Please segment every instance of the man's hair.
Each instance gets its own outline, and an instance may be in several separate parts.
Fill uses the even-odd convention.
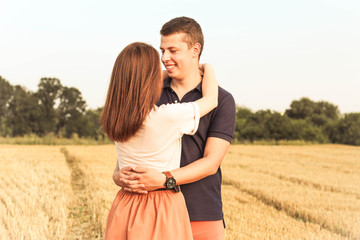
[[[187,37],[184,40],[188,45],[189,48],[193,46],[195,43],[199,43],[201,46],[200,50],[199,57],[200,58],[204,45],[204,37],[200,26],[194,19],[187,17],[179,17],[172,19],[163,25],[159,33],[163,36],[168,36],[175,33],[185,33]]]
[[[109,87],[105,104],[100,117],[100,122],[104,130],[111,140],[123,142],[129,140],[141,127],[144,121],[157,102],[160,98],[162,87],[160,58],[159,53],[151,46],[147,44],[139,42],[135,42],[124,48],[118,56],[115,62],[112,73]]]

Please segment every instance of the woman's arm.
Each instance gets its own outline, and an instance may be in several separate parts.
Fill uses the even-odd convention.
[[[202,91],[203,97],[195,102],[198,104],[200,113],[200,117],[204,116],[216,107],[217,107],[218,103],[218,84],[216,80],[214,68],[209,64],[202,64],[204,65],[200,65],[200,70],[203,70],[204,72],[202,83]]]

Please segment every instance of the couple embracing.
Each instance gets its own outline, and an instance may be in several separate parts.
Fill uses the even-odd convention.
[[[204,39],[200,25],[193,19],[186,17],[175,18],[164,24],[161,30],[161,55],[150,45],[138,42],[128,45],[119,55],[114,65],[106,101],[100,120],[104,130],[115,143],[117,154],[117,162],[113,175],[114,182],[122,188],[116,196],[109,213],[105,235],[105,239],[111,240],[116,239],[193,239],[197,240],[204,239],[224,239],[224,226],[221,196],[221,174],[220,165],[232,141],[235,127],[235,103],[231,94],[218,86],[213,69],[209,64],[200,65],[199,61],[204,44]],[[167,70],[161,71],[161,61]]]

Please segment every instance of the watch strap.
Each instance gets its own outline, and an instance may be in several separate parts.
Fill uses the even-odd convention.
[[[170,171],[165,171],[163,172],[166,176],[166,178],[173,178],[172,173],[171,175]]]

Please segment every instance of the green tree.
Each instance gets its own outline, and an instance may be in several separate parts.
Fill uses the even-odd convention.
[[[340,113],[337,106],[331,103],[324,101],[315,102],[307,98],[302,98],[299,100],[295,100],[291,103],[290,108],[286,110],[285,114],[290,118],[297,120],[305,120],[298,122],[294,121],[294,136],[300,137],[300,139],[323,142],[329,141],[331,132],[331,125],[339,119]],[[303,129],[298,129],[299,126],[303,126]]]
[[[13,88],[8,81],[7,81],[0,76],[0,117],[6,116],[5,115],[6,109],[10,99],[13,94]]]
[[[313,114],[309,117],[310,119],[315,125],[320,126],[325,126],[329,121],[333,121],[339,119],[340,114],[337,106],[334,105],[325,101],[321,101],[319,102],[315,102]]]
[[[18,85],[14,87],[13,95],[9,102],[7,107],[8,115],[5,121],[6,126],[11,130],[11,136],[21,136],[32,133],[38,131],[39,107],[38,102],[37,104],[38,99],[29,91]]]
[[[253,112],[249,109],[245,107],[237,107],[236,112],[236,118],[235,135],[235,139],[239,141],[241,141],[246,139],[245,134],[245,132],[247,121],[253,114]]]
[[[96,110],[92,110],[92,109],[87,110],[84,117],[85,117],[86,121],[86,131],[85,136],[93,138],[97,140],[104,140],[105,137],[104,132],[100,124],[99,119],[100,113],[101,115],[102,108],[97,108]]]
[[[237,139],[240,141],[245,140],[249,140],[252,142],[255,140],[264,139],[268,139],[269,135],[268,129],[266,129],[265,123],[269,117],[270,111],[268,110],[264,111],[264,110],[257,111],[256,113],[252,113],[249,109],[245,108],[238,108],[237,113],[236,127],[237,135]]]
[[[287,109],[285,113],[288,117],[295,119],[304,119],[312,116],[314,112],[315,107],[315,103],[311,100],[308,98],[302,98],[299,100],[294,100],[290,105],[290,109]]]
[[[55,78],[41,78],[41,79],[38,85],[38,89],[35,95],[37,97],[41,115],[39,119],[38,118],[39,124],[39,128],[37,133],[40,135],[43,135],[50,132],[55,132],[57,121],[56,117],[55,104],[59,96],[62,86],[59,79]]]
[[[360,113],[348,113],[350,114],[345,114],[344,118],[340,119],[335,127],[332,132],[331,137],[332,142],[336,143],[340,143],[360,146]]]
[[[87,135],[87,131],[86,126],[87,128],[86,120],[84,116],[86,108],[86,103],[83,99],[79,90],[73,87],[62,87],[60,95],[60,103],[58,109],[57,108],[58,114],[58,118],[59,120],[56,129],[56,133],[58,134],[60,133],[68,138],[72,136],[73,133],[77,133],[81,137]]]
[[[267,119],[265,123],[265,127],[267,130],[269,134],[269,138],[271,139],[280,140],[287,140],[291,139],[291,133],[292,129],[291,128],[291,124],[290,120],[287,115],[282,115],[278,112],[272,112]]]
[[[260,110],[254,113],[250,109],[242,107],[238,107],[236,117],[237,115],[236,123],[235,136],[238,141],[249,140],[251,141],[263,139],[273,139],[277,140],[286,139],[291,139],[292,135],[291,134],[291,121],[286,115],[282,115],[276,111],[266,110]]]
[[[327,136],[323,134],[323,132],[322,128],[313,124],[310,120],[304,119],[291,119],[291,137],[292,139],[296,139],[308,141],[313,141],[322,143],[327,142],[329,141]]]
[[[328,102],[324,101],[315,102],[307,98],[302,98],[299,100],[295,100],[291,103],[290,108],[286,110],[285,114],[289,117],[293,119],[308,119],[314,124],[318,126],[322,126],[326,125],[330,121],[339,119],[340,114],[337,106],[334,105]]]
[[[7,109],[9,105],[9,100],[10,102],[12,95],[13,97],[13,88],[10,84],[10,83],[0,76],[0,136],[6,136],[12,133],[10,129],[6,127],[5,121],[7,117],[8,113]]]
[[[317,114],[321,114],[323,115],[327,118],[332,120],[336,120],[339,119],[340,115],[340,114],[339,110],[337,106],[331,103],[324,101],[318,101],[320,102],[316,102],[315,111],[313,111]]]

